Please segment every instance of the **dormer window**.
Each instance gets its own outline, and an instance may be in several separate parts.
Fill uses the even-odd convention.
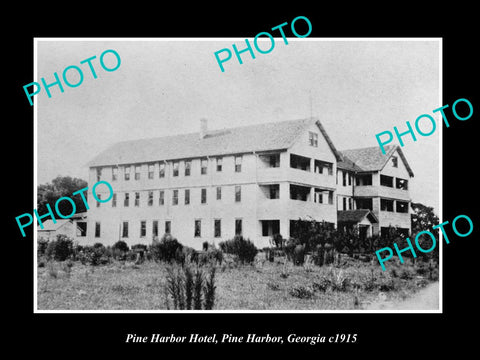
[[[398,167],[398,158],[396,156],[392,156],[391,160],[392,162],[392,166],[396,168]]]
[[[313,132],[309,132],[309,145],[314,147],[318,147],[318,134]]]

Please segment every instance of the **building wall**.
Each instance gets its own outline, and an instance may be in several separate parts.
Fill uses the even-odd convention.
[[[99,241],[108,246],[119,240],[125,240],[130,245],[138,243],[150,244],[153,237],[153,221],[158,221],[159,236],[163,236],[165,221],[171,221],[171,234],[184,244],[199,249],[204,241],[217,243],[231,238],[235,235],[235,219],[242,219],[243,236],[250,239],[259,247],[267,246],[269,241],[262,236],[261,227],[261,220],[280,220],[280,231],[284,237],[289,237],[289,221],[309,216],[319,221],[325,220],[336,224],[336,211],[335,202],[328,204],[328,191],[332,193],[332,199],[335,199],[335,181],[336,163],[334,155],[315,124],[302,134],[290,150],[280,152],[280,167],[270,168],[259,160],[260,153],[241,154],[241,172],[235,172],[235,155],[222,155],[222,171],[216,171],[217,157],[208,158],[207,174],[201,174],[201,159],[182,159],[178,161],[179,176],[173,177],[173,161],[165,161],[165,178],[159,178],[160,162],[153,163],[153,179],[148,178],[148,164],[140,164],[140,179],[135,180],[135,163],[130,168],[130,180],[124,180],[125,165],[119,165],[117,181],[112,179],[112,166],[103,167],[100,179],[109,182],[117,196],[116,207],[112,207],[112,200],[98,206],[89,187],[88,197],[89,207],[87,237],[83,243],[92,244]],[[308,201],[290,200],[290,184],[302,185],[309,188],[310,193]],[[290,153],[310,158],[311,164],[309,171],[290,168]],[[260,187],[266,184],[278,184],[280,191],[280,199],[266,199]],[[315,173],[313,164],[315,159],[332,164],[332,175]],[[314,202],[314,188],[325,192],[323,204]],[[318,146],[314,147],[309,145],[309,130],[318,134]],[[95,191],[105,200],[109,195],[107,186],[99,185]],[[214,237],[214,219],[221,219],[221,237]],[[129,238],[122,238],[122,221],[129,221]],[[90,168],[89,183],[94,184],[98,181],[96,168]],[[194,237],[195,220],[201,220],[201,237]],[[235,186],[241,186],[241,202],[235,202]],[[200,200],[202,187],[207,190],[207,204],[202,204]],[[185,160],[191,160],[190,176],[185,176]],[[178,190],[178,205],[172,205],[173,190]],[[146,221],[146,236],[140,236],[141,221]],[[216,200],[216,187],[222,187],[222,200]],[[184,199],[186,189],[190,189],[190,204],[186,205]],[[95,237],[95,222],[100,222],[100,237]],[[140,205],[135,207],[135,192],[140,192]],[[129,207],[124,207],[124,193],[129,193]],[[164,191],[164,205],[159,205],[160,190]],[[153,191],[153,204],[148,206],[148,194]]]

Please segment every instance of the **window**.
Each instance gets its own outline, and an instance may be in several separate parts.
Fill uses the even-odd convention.
[[[357,175],[356,180],[356,185],[359,186],[367,186],[372,185],[372,175],[370,174],[363,174],[361,175]]]
[[[349,172],[348,174],[348,185],[351,186],[352,182],[352,176]]]
[[[235,219],[235,235],[242,235],[242,219]]]
[[[273,168],[281,167],[280,166],[280,154],[269,155],[269,166]]]
[[[184,201],[185,205],[191,204],[190,203],[190,191],[191,190],[187,189],[185,191]]]
[[[154,220],[152,223],[152,236],[154,237],[158,237],[158,220]]]
[[[392,200],[384,199],[380,199],[380,207],[381,211],[385,211],[392,212],[394,211],[393,208],[394,201]]]
[[[128,221],[124,221],[122,225],[122,237],[124,238],[128,238],[129,234],[128,236],[129,230],[129,225]]]
[[[393,167],[397,168],[398,166],[398,158],[396,156],[392,156],[391,158],[392,164]]]
[[[221,173],[222,169],[223,158],[219,157],[217,158],[216,159],[216,171]]]
[[[129,179],[130,181],[130,176],[131,166],[125,166],[124,169],[124,180],[128,181]]]
[[[116,207],[117,205],[117,194],[115,193],[113,193],[112,202],[112,207]]]
[[[342,203],[343,207],[343,210],[347,210],[347,198],[345,197],[343,197],[343,205]]]
[[[164,191],[162,191],[164,190],[160,191],[159,196],[159,205],[164,205]]]
[[[102,169],[101,168],[97,168],[96,170],[96,174],[97,182],[101,180]]]
[[[310,171],[310,158],[297,155],[294,154],[290,154],[290,167],[293,168],[306,171]]]
[[[135,201],[134,205],[135,207],[139,207],[140,203],[140,194],[139,192],[135,192]]]
[[[222,194],[222,188],[220,187],[216,187],[216,198],[217,200],[221,200]]]
[[[165,162],[164,164],[163,162],[159,164],[159,178],[164,178],[165,176]]]
[[[384,175],[380,175],[380,185],[383,186],[389,187],[393,187],[393,177],[388,176]]]
[[[140,175],[141,167],[140,165],[136,165],[135,168],[135,180],[140,180]]]
[[[333,203],[333,193],[334,195],[333,191],[329,191],[328,194],[328,202],[331,206]]]
[[[235,156],[235,172],[241,172],[242,166],[242,156]]]
[[[148,194],[148,206],[152,206],[153,204],[153,191],[149,191]]]
[[[97,199],[96,206],[97,208],[100,207],[101,202],[98,200],[101,200],[101,194],[97,194],[98,201]]]
[[[321,190],[317,189],[315,189],[314,194],[314,202],[317,203],[323,203],[323,192]]]
[[[201,237],[201,220],[195,220],[194,227],[194,237]]]
[[[396,188],[399,189],[408,190],[408,180],[403,179],[399,178],[396,178]]]
[[[398,201],[396,201],[396,212],[399,213],[408,213],[408,202]]]
[[[201,191],[201,203],[204,204],[207,202],[207,190],[206,188],[202,188]]]
[[[201,162],[201,173],[202,175],[207,174],[208,159],[202,159]]]
[[[129,193],[125,193],[124,198],[124,207],[128,207],[129,205]]]
[[[272,199],[279,199],[280,192],[279,191],[279,185],[277,184],[275,185],[269,185],[269,198]]]
[[[170,234],[171,232],[171,221],[165,221],[165,233]]]
[[[184,175],[186,176],[190,176],[191,170],[191,160],[186,160],[185,162],[185,166]]]
[[[353,200],[354,199],[350,198],[348,200],[349,205],[349,209],[352,210],[353,210]]]
[[[221,220],[219,219],[215,219],[214,222],[214,237],[217,238],[221,237]]]
[[[347,173],[346,171],[342,171],[342,185],[345,186],[346,186],[347,182]]]
[[[241,200],[241,187],[240,185],[236,185],[235,188],[235,202],[240,202]]]
[[[112,166],[112,181],[116,181],[118,178],[118,166],[114,166],[113,168]]]
[[[149,164],[148,167],[148,179],[153,179],[154,177],[154,164]]]
[[[309,145],[314,147],[318,147],[318,134],[313,132],[309,132]]]
[[[140,224],[140,237],[145,237],[146,235],[146,221],[141,221]]]
[[[173,176],[176,177],[179,175],[179,162],[177,161],[175,162],[173,162]]]
[[[357,198],[356,201],[356,208],[359,209],[366,209],[373,210],[373,202],[372,198]]]
[[[172,205],[178,205],[178,190],[173,190],[172,203]]]
[[[101,235],[101,226],[100,222],[95,222],[95,238],[99,238]]]
[[[87,233],[87,222],[77,222],[76,232],[76,236],[81,237],[85,237]]]

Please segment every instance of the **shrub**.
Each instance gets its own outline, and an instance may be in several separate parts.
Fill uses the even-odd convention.
[[[53,259],[59,261],[63,261],[73,255],[73,241],[65,235],[59,234],[54,241],[49,242],[47,247],[45,253],[48,259]]]
[[[152,256],[155,261],[162,261],[171,262],[175,260],[180,261],[182,260],[177,258],[181,255],[183,245],[178,242],[177,239],[173,238],[170,234],[165,234],[159,242],[153,242],[150,249]]]
[[[285,244],[285,238],[284,240],[281,234],[274,234],[271,239],[270,241],[271,245],[277,248],[282,249],[284,249],[283,248]]]
[[[78,257],[82,264],[86,264],[95,266],[99,265],[103,265],[107,264],[110,260],[107,254],[107,250],[103,244],[98,243],[93,246],[85,246],[80,253]]]
[[[207,251],[199,253],[198,256],[198,263],[201,265],[214,264],[216,263],[221,264],[223,260],[223,254],[221,250],[210,247]]]
[[[314,295],[314,291],[310,287],[306,287],[301,285],[297,285],[290,289],[289,292],[290,295],[301,299],[309,299],[313,297]]]
[[[112,247],[113,250],[118,250],[125,253],[128,252],[129,248],[129,247],[125,241],[120,240],[116,242]]]
[[[46,239],[42,237],[39,237],[37,241],[37,253],[39,256],[44,255],[48,245],[48,239]]]
[[[305,257],[306,249],[306,248],[305,244],[302,244],[299,240],[294,238],[290,238],[286,243],[284,249],[287,259],[291,261],[296,265],[303,265]]]
[[[233,254],[237,256],[239,261],[243,263],[253,263],[253,262],[258,251],[254,244],[248,239],[244,239],[241,235],[236,235],[233,239],[218,243],[220,248],[224,253]]]
[[[205,275],[203,269],[197,266],[193,271],[191,263],[186,263],[181,266],[172,264],[167,269],[167,283],[165,288],[167,308],[169,308],[168,304],[169,296],[172,300],[174,309],[184,310],[189,310],[193,309],[198,310],[204,309],[209,310],[213,309],[215,300],[215,267],[211,267],[207,276]]]

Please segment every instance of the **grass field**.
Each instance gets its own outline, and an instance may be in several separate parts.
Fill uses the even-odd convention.
[[[333,266],[294,266],[290,263],[284,264],[283,258],[276,258],[274,262],[258,262],[254,265],[217,265],[216,277],[215,310],[359,310],[367,308],[381,299],[389,301],[400,301],[408,298],[420,289],[429,284],[429,273],[415,265],[389,262],[387,271],[383,272],[377,263],[365,263],[346,256],[339,265]],[[99,266],[83,265],[79,262],[56,262],[50,261],[43,267],[38,267],[38,310],[166,310],[167,306],[165,286],[166,282],[166,264],[149,261],[136,265],[132,262],[114,261],[110,264]],[[438,276],[439,271],[435,270],[434,278]]]

